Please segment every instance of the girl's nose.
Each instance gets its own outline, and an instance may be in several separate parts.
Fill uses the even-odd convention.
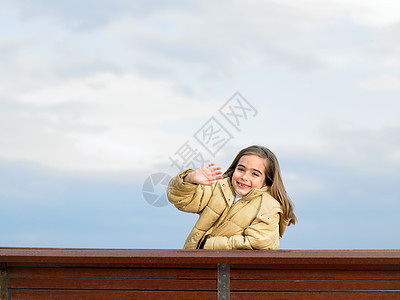
[[[248,176],[249,176],[247,172],[245,172],[242,177],[242,179],[247,181],[248,180]]]

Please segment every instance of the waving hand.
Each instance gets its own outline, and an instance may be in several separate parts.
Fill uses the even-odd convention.
[[[186,175],[183,179],[184,182],[207,185],[212,185],[215,181],[224,178],[220,175],[222,174],[221,169],[220,167],[209,168],[215,165],[212,163],[208,165],[202,168],[196,170]]]

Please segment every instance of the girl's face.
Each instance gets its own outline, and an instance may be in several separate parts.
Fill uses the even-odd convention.
[[[232,184],[236,192],[241,196],[245,196],[254,189],[258,189],[262,188],[265,184],[265,177],[266,161],[265,159],[255,155],[243,155],[239,160],[235,170],[232,176]]]

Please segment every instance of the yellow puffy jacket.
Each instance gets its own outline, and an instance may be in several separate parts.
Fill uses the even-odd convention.
[[[183,182],[183,177],[194,170],[187,169],[171,179],[167,191],[169,201],[182,211],[200,214],[199,218],[184,244],[184,249],[278,249],[280,240],[288,224],[288,220],[282,220],[282,211],[280,203],[269,194],[268,187],[253,190],[249,195],[234,203],[235,194],[229,178],[220,179],[210,186],[201,185]]]

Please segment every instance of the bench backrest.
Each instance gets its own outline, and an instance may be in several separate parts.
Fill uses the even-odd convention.
[[[400,299],[400,250],[285,250],[263,251],[233,250],[229,251],[205,250],[83,249],[14,248],[0,248],[0,270],[1,300],[18,299],[199,299],[324,299],[331,297],[338,299]]]

